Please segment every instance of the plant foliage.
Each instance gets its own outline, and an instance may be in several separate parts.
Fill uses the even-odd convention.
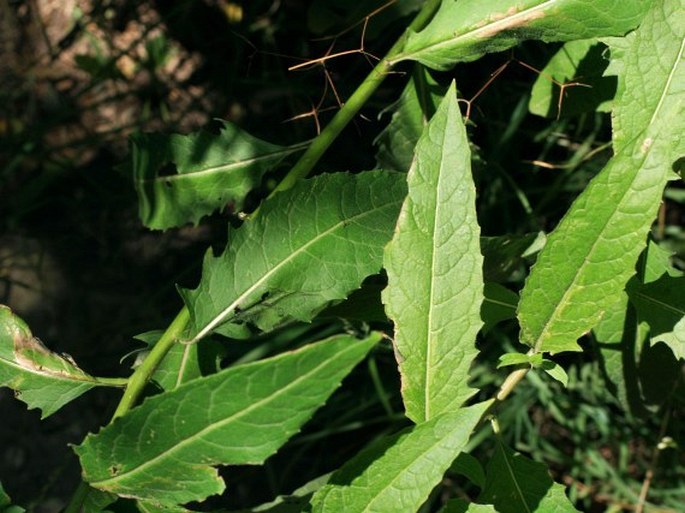
[[[649,473],[668,444],[668,420],[681,389],[685,341],[684,279],[652,229],[665,191],[685,157],[685,6],[682,0],[629,1],[545,0],[507,1],[433,0],[401,3],[383,14],[384,28],[418,9],[415,19],[316,139],[292,146],[266,143],[227,121],[218,131],[186,135],[136,134],[132,139],[132,173],[142,224],[159,230],[193,223],[226,206],[234,214],[247,207],[246,197],[266,195],[256,209],[232,220],[223,251],[207,250],[196,289],[178,288],[183,308],[167,329],[138,336],[147,346],[129,379],[97,378],[82,371],[70,357],[50,352],[8,307],[0,306],[0,382],[46,417],[95,386],[126,386],[112,421],[74,447],[84,478],[66,512],[135,506],[141,512],[192,512],[203,500],[202,511],[220,511],[211,498],[235,490],[243,467],[273,464],[299,486],[292,494],[280,488],[249,511],[330,513],[347,512],[539,513],[580,511],[582,497],[561,484],[564,437],[577,435],[572,453],[603,429],[600,417],[578,409],[570,419],[562,413],[572,393],[590,394],[599,378],[618,399],[610,406],[627,418],[651,411],[664,417]],[[533,202],[571,204],[555,219],[539,224],[526,191],[545,188],[505,174],[496,154],[483,154],[474,142],[484,126],[463,119],[462,103],[472,104],[484,88],[469,99],[462,95],[462,67],[455,68],[450,86],[445,73],[457,65],[515,48],[530,40],[560,43],[501,135],[495,147],[504,152],[527,107],[554,130],[570,130],[569,120],[597,118],[611,108],[611,156],[588,171],[559,172],[552,198],[530,194]],[[385,127],[375,140],[377,169],[351,172],[316,166],[323,153],[386,77],[395,69],[410,69],[407,85],[395,95]],[[324,33],[359,16],[360,7],[333,0],[311,9],[308,22],[313,33]],[[493,236],[482,211],[508,216],[507,203],[488,202],[509,187],[527,216],[515,233]],[[364,434],[346,446],[325,445],[324,464],[306,482],[308,461],[298,448],[352,430]],[[540,419],[561,427],[531,436],[526,447],[513,444]],[[283,178],[279,165],[305,147],[305,153]],[[644,510],[647,492],[623,491],[626,498]],[[20,511],[0,487],[0,511]],[[576,83],[575,97],[566,97],[561,84]],[[545,407],[530,406],[534,392]],[[581,100],[584,84],[596,88]]]

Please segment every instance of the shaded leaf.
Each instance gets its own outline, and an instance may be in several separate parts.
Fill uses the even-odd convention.
[[[466,445],[471,433],[492,402],[488,401],[469,407],[438,415],[427,421],[377,443],[357,455],[332,476],[329,482],[315,494],[312,500],[312,513],[355,513],[360,512],[389,513],[417,511],[433,489],[441,480],[445,471]]]
[[[602,76],[609,62],[605,55],[606,47],[595,39],[585,39],[568,42],[555,54],[541,71],[532,88],[529,104],[529,112],[544,117],[574,116],[580,113],[596,111],[605,112],[610,110],[612,100],[616,91],[616,76]],[[560,101],[561,87],[553,82],[555,81],[559,84],[578,83],[583,85],[564,87],[563,96]]]
[[[388,277],[388,287],[382,292],[387,314],[395,323],[395,345],[402,381],[402,391],[407,417],[418,423],[460,406],[475,392],[467,385],[469,369],[476,355],[475,338],[482,325],[480,311],[483,298],[482,258],[479,242],[480,229],[477,222],[475,206],[475,189],[471,175],[469,146],[453,84],[418,142],[415,159],[407,176],[409,194],[403,205],[393,239],[386,248],[384,261]]]
[[[205,257],[202,280],[196,290],[183,290],[182,294],[191,314],[194,340],[197,340],[212,331],[234,338],[248,338],[256,329],[266,331],[294,320],[309,321],[329,303],[347,297],[367,276],[378,272],[382,265],[382,250],[390,238],[406,189],[403,174],[380,171],[370,171],[355,175],[344,173],[329,174],[302,181],[292,188],[276,195],[262,205],[258,216],[231,234],[229,246],[221,256],[213,257],[209,252]]]
[[[652,343],[663,342],[672,350],[676,358],[685,358],[685,277],[674,277],[664,274],[657,280],[647,284],[641,284],[637,278],[630,280],[627,286],[627,290],[631,303],[635,306],[639,322],[645,322],[649,328],[649,336]]]
[[[522,272],[524,264],[526,258],[539,252],[544,246],[547,238],[543,232],[537,232],[518,236],[514,235],[487,237],[481,237],[481,249],[484,256],[484,266],[483,271],[485,280],[498,283],[510,280],[514,272],[518,271]]]
[[[492,504],[498,513],[519,513],[523,512],[536,513],[568,513],[577,512],[566,495],[563,486],[554,482],[545,466],[513,451],[499,442],[496,447],[493,457],[489,460],[486,470],[486,484],[478,498],[479,502]]]
[[[473,456],[465,452],[459,454],[459,455],[450,467],[450,471],[462,475],[468,479],[474,484],[480,488],[484,487],[485,481],[485,473],[483,468],[479,461]]]
[[[190,223],[196,224],[203,217],[225,206],[237,212],[242,208],[246,195],[260,184],[265,173],[275,168],[286,156],[304,149],[303,145],[284,147],[265,142],[250,135],[229,122],[222,121],[219,134],[203,131],[187,135],[152,133],[138,133],[131,136],[131,147],[134,185],[138,195],[140,220],[149,228],[164,229]]]
[[[430,118],[434,115],[438,105],[445,94],[446,89],[438,84],[423,66],[415,66],[409,81],[396,104],[388,109],[393,111],[391,121],[378,136],[375,142],[378,148],[376,158],[379,168],[405,172],[409,170],[413,159],[416,144]]]
[[[622,35],[638,25],[649,3],[638,0],[629,0],[621,2],[610,0],[525,0],[521,1],[505,0],[444,0],[430,23],[419,33],[411,33],[403,50],[395,60],[416,60],[429,67],[441,70],[447,70],[458,62],[472,61],[487,53],[503,51],[529,39],[538,39],[546,42],[575,40],[601,36]]]
[[[671,165],[679,157],[680,135],[685,127],[683,104],[685,100],[685,68],[682,64],[684,22],[679,24],[679,36],[672,25],[662,18],[665,14],[659,4],[655,3],[638,30],[628,35],[616,101],[617,119],[627,118],[633,108],[636,116],[646,122],[643,126],[631,124],[630,135],[624,125],[616,135],[618,152],[578,198],[552,234],[534,266],[522,292],[519,307],[522,340],[539,351],[559,352],[579,349],[576,340],[595,325],[606,310],[619,301],[626,283],[630,277],[660,203],[664,187],[671,176]],[[641,89],[649,88],[649,95],[658,98],[658,103],[649,102],[652,110],[646,118],[643,106],[627,91],[626,84],[638,84]],[[640,82],[648,74],[649,81]]]
[[[515,318],[519,295],[498,283],[489,282],[485,282],[484,287],[484,299],[481,308],[481,315],[483,322],[483,333],[487,332],[494,326],[500,322]]]
[[[68,355],[59,355],[46,348],[41,341],[33,336],[27,325],[6,306],[0,305],[0,386],[6,386],[16,391],[17,398],[26,403],[30,409],[39,408],[42,412],[41,418],[45,418],[90,389],[101,384],[93,377],[82,371]]]
[[[213,466],[225,464],[259,464],[283,445],[326,400],[350,371],[382,337],[376,333],[361,341],[347,335],[343,335],[259,362],[229,368],[211,376],[195,379],[169,392],[148,398],[143,404],[104,428],[97,435],[88,435],[83,443],[75,449],[80,459],[85,480],[95,487],[118,495],[146,500],[159,505],[173,505],[200,500],[223,491],[226,486]]]

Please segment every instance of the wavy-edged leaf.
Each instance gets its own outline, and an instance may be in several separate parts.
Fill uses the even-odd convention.
[[[612,140],[616,153],[626,145],[630,145],[635,137],[643,131],[646,126],[663,123],[664,112],[683,109],[685,101],[685,67],[682,62],[685,49],[685,3],[681,0],[658,0],[644,3],[652,6],[640,28],[623,38],[608,38],[604,40],[611,49],[611,61],[606,73],[618,75],[617,101],[612,112]],[[670,130],[676,134],[673,151],[676,155],[669,165],[685,153],[685,140],[682,136],[682,115]]]
[[[445,88],[441,86],[435,81],[423,66],[415,66],[409,81],[396,104],[391,107],[392,113],[391,121],[379,135],[375,141],[378,148],[376,158],[379,168],[405,172],[409,170],[413,159],[415,146],[426,125],[435,112],[439,103],[445,94]]]
[[[307,321],[332,301],[343,299],[353,290],[360,286],[364,278],[379,271],[382,265],[383,248],[390,238],[406,189],[405,174],[380,171],[370,171],[354,175],[347,173],[328,174],[299,182],[295,187],[276,195],[262,205],[256,219],[247,222],[230,237],[228,248],[221,256],[206,255],[200,284],[196,290],[183,290],[182,295],[190,311],[196,340],[212,331],[235,338],[251,337],[255,328],[266,331],[293,320]]]
[[[576,340],[595,325],[606,310],[619,301],[626,283],[630,277],[660,203],[664,187],[671,176],[671,165],[679,156],[681,135],[685,126],[685,68],[682,64],[684,22],[678,23],[683,17],[683,11],[666,21],[663,6],[656,1],[639,29],[627,36],[616,102],[619,119],[628,118],[632,108],[645,125],[620,128],[618,136],[618,152],[578,198],[552,234],[534,266],[522,292],[519,307],[522,340],[539,351],[559,352],[579,349]],[[649,86],[649,93],[660,100],[648,103],[652,109],[648,118],[633,94],[628,94],[625,84],[640,84],[641,77],[650,77],[640,88]]]
[[[372,445],[357,455],[332,476],[328,484],[321,488],[312,498],[312,513],[378,513],[415,512],[442,478],[444,473],[466,445],[471,434],[492,401],[487,401],[473,406],[435,416],[427,421]]]
[[[552,57],[541,71],[532,88],[529,103],[529,112],[544,117],[553,117],[572,116],[580,113],[593,111],[606,112],[610,110],[612,100],[616,91],[616,76],[602,76],[609,62],[605,55],[606,47],[595,39],[584,39],[568,42]],[[577,83],[561,90],[559,84],[572,84]]]
[[[479,240],[480,228],[477,222],[475,206],[475,188],[471,174],[469,144],[456,97],[456,88],[453,84],[418,142],[415,159],[407,176],[409,192],[400,214],[395,233],[385,252],[384,261],[388,276],[388,285],[382,296],[388,314],[395,324],[395,345],[402,381],[402,391],[407,417],[419,423],[443,412],[458,409],[475,391],[467,386],[469,368],[476,355],[475,338],[482,325],[480,311],[483,298],[482,258]]]
[[[149,398],[141,405],[101,430],[97,435],[89,435],[75,450],[80,458],[85,480],[98,489],[163,505],[198,501],[224,490],[225,485],[213,466],[231,464],[259,464],[284,444],[327,399],[351,370],[381,338],[381,334],[375,333],[360,341],[349,335],[337,336],[301,349],[254,363],[229,368],[211,376],[193,380],[169,392]]]
[[[554,482],[545,466],[513,451],[499,442],[492,457],[489,461],[486,470],[486,481],[485,486],[477,500],[484,503],[492,504],[498,513],[574,513],[578,512],[567,497],[563,486]]]
[[[403,50],[395,60],[416,60],[429,67],[441,70],[447,70],[458,62],[472,61],[487,53],[503,51],[529,39],[538,39],[546,42],[563,41],[624,34],[638,25],[648,5],[643,0],[593,0],[444,0],[430,23],[419,32],[410,34]]]
[[[218,134],[202,131],[186,135],[153,133],[138,133],[131,136],[131,147],[134,185],[138,195],[140,219],[148,228],[165,229],[189,223],[197,223],[200,219],[216,210],[227,206],[235,211],[241,210],[246,194],[259,185],[265,173],[275,168],[286,156],[303,149],[303,145],[285,147],[272,144],[254,137],[227,121],[222,121]]]
[[[649,336],[652,343],[663,342],[669,346],[677,358],[685,358],[685,277],[674,277],[664,274],[660,279],[647,284],[642,284],[635,278],[628,282],[627,290],[631,303],[635,306],[639,321],[647,323],[649,329]]]
[[[40,340],[33,336],[28,326],[6,306],[0,304],[0,386],[5,386],[15,390],[18,398],[27,404],[29,408],[39,408],[42,412],[41,418],[49,416],[66,404],[92,388],[103,384],[81,370],[68,355],[59,355],[46,348]]]

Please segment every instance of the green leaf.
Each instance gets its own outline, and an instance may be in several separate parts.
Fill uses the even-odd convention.
[[[407,177],[409,194],[402,207],[394,237],[385,250],[385,261],[389,284],[382,294],[386,311],[395,324],[395,344],[402,380],[402,391],[407,417],[418,423],[460,406],[475,392],[467,384],[469,369],[476,355],[475,338],[482,325],[480,311],[483,298],[482,258],[479,241],[480,229],[477,222],[475,206],[475,189],[471,175],[469,146],[453,83],[418,143],[415,158]]]
[[[24,513],[25,511],[22,507],[12,505],[12,501],[11,499],[4,490],[1,482],[0,484],[0,513]]]
[[[527,39],[538,39],[546,42],[575,40],[601,36],[622,35],[638,25],[649,3],[641,0],[629,0],[618,2],[611,0],[597,0],[590,2],[582,0],[444,0],[430,23],[420,32],[410,34],[403,50],[394,61],[412,59],[434,69],[447,70],[458,62],[472,61],[487,53],[498,52],[508,49]]]
[[[157,504],[146,501],[137,501],[136,504],[137,509],[142,513],[193,513],[193,511],[180,506],[167,505],[161,506]]]
[[[684,22],[679,25],[680,35],[675,34],[671,25],[664,20],[661,7],[655,2],[640,28],[626,38],[630,41],[623,54],[624,61],[616,101],[617,118],[624,119],[634,109],[637,116],[645,121],[644,126],[631,125],[630,142],[626,142],[627,128],[620,128],[618,135],[618,153],[580,195],[552,234],[534,266],[522,292],[519,307],[522,340],[539,351],[559,352],[579,349],[576,340],[594,326],[606,310],[618,301],[634,267],[660,203],[664,187],[671,175],[670,166],[679,156],[679,142],[685,123],[683,108],[685,93],[682,60]],[[649,94],[660,99],[658,103],[650,102],[652,110],[646,119],[642,107],[632,94],[627,94],[625,84],[640,84],[641,78],[648,75],[650,79],[638,87],[649,88]]]
[[[443,508],[439,510],[439,513],[498,513],[492,505],[484,505],[473,503],[467,503],[466,501],[459,499],[453,499],[448,501]]]
[[[521,353],[507,353],[500,356],[497,367],[498,369],[509,366],[520,365],[531,365],[531,357],[536,355],[529,355]]]
[[[682,112],[685,93],[685,67],[682,62],[685,44],[685,6],[681,0],[660,0],[643,3],[652,6],[639,29],[622,38],[608,38],[604,41],[609,44],[611,51],[611,61],[606,73],[619,75],[619,79],[616,97],[620,98],[612,112],[613,143],[616,153],[632,142],[647,126],[663,123],[665,112]],[[674,139],[674,158],[668,164],[685,154],[685,140],[682,136],[683,116],[680,116],[662,137],[669,136]]]
[[[631,303],[635,306],[639,321],[644,322],[649,326],[649,336],[652,343],[663,342],[669,346],[677,358],[685,358],[685,293],[685,277],[673,277],[665,274],[657,280],[647,284],[640,284],[639,280],[634,278],[627,284],[627,290]]]
[[[287,156],[303,149],[303,145],[284,147],[265,142],[250,135],[229,122],[222,121],[219,134],[203,131],[187,135],[152,133],[138,133],[131,136],[131,146],[134,183],[139,202],[139,215],[143,224],[152,229],[164,229],[192,222],[196,224],[200,219],[216,210],[227,206],[236,212],[242,208],[247,193],[259,186],[264,174],[273,169]]]
[[[564,387],[568,387],[568,376],[565,370],[561,366],[554,362],[548,359],[544,359],[539,367],[550,376],[554,379],[560,382]]]
[[[483,322],[483,333],[487,332],[494,326],[500,322],[515,318],[519,297],[516,293],[497,283],[489,282],[484,282],[484,298],[481,309],[481,315]]]
[[[602,76],[609,62],[605,56],[606,47],[593,38],[567,42],[550,60],[540,73],[533,86],[529,103],[529,111],[534,114],[545,117],[573,116],[585,112],[599,111],[604,112],[609,111],[616,89],[616,76]],[[581,85],[572,85],[563,88],[563,97],[561,87],[557,84],[570,84],[574,82]]]
[[[327,399],[351,370],[381,338],[381,334],[374,333],[363,341],[343,335],[259,362],[229,368],[211,376],[193,380],[169,392],[148,398],[143,404],[104,428],[97,435],[90,435],[75,449],[80,459],[85,480],[98,489],[163,505],[198,501],[224,490],[224,484],[213,465],[259,464],[284,444]]]
[[[564,486],[554,483],[545,466],[516,453],[499,442],[492,457],[489,461],[486,470],[486,482],[485,487],[478,498],[479,502],[492,504],[498,513],[546,513],[550,512],[559,513],[578,512],[565,494]]]
[[[391,121],[379,135],[375,142],[378,148],[376,157],[379,168],[405,172],[409,170],[414,156],[414,150],[417,142],[430,118],[434,115],[438,105],[445,94],[445,88],[441,86],[435,81],[423,66],[415,66],[410,79],[397,102],[390,108],[393,112]]]
[[[390,238],[406,189],[403,174],[380,171],[370,171],[354,175],[343,173],[329,174],[302,181],[292,188],[276,195],[262,205],[256,219],[248,221],[231,235],[228,248],[220,257],[214,257],[208,253],[205,258],[202,279],[197,289],[181,291],[192,317],[194,341],[213,331],[234,338],[246,338],[253,335],[255,328],[266,331],[294,320],[308,321],[329,303],[342,299],[359,286],[365,277],[378,272],[382,265],[382,250]]]
[[[204,375],[212,374],[219,370],[219,363],[225,347],[221,342],[209,339],[200,344],[174,344],[154,372],[152,379],[163,391],[171,390],[182,384]],[[136,335],[135,339],[145,342],[150,348],[156,344],[164,331],[156,330]]]
[[[484,487],[485,481],[485,473],[483,468],[479,461],[473,456],[468,453],[461,452],[450,467],[450,471],[462,475],[468,479],[474,484],[480,488]]]
[[[441,414],[372,446],[364,450],[333,474],[330,481],[313,496],[312,503],[312,513],[412,512],[417,510],[442,478],[445,471],[466,445],[471,433],[492,402],[488,401],[466,408]]]
[[[525,258],[535,254],[541,250],[546,243],[546,235],[542,232],[515,236],[510,235],[490,237],[481,237],[481,249],[484,256],[484,266],[483,271],[485,280],[498,283],[511,280],[513,274],[517,271],[521,273],[525,262]]]
[[[331,476],[330,472],[314,479],[287,495],[281,495],[271,502],[247,509],[242,509],[238,511],[232,511],[229,513],[296,513],[309,512],[309,505],[313,494],[328,482]]]
[[[17,398],[26,403],[30,409],[39,408],[42,412],[41,418],[45,418],[58,410],[63,406],[92,388],[101,384],[93,377],[82,371],[68,355],[59,355],[47,349],[39,339],[33,336],[27,325],[6,306],[0,304],[0,386],[6,386],[16,391]]]

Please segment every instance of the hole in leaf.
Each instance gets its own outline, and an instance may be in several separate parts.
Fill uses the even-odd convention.
[[[178,174],[176,164],[172,162],[170,162],[161,166],[158,170],[157,175],[161,177],[168,176],[173,176]]]

